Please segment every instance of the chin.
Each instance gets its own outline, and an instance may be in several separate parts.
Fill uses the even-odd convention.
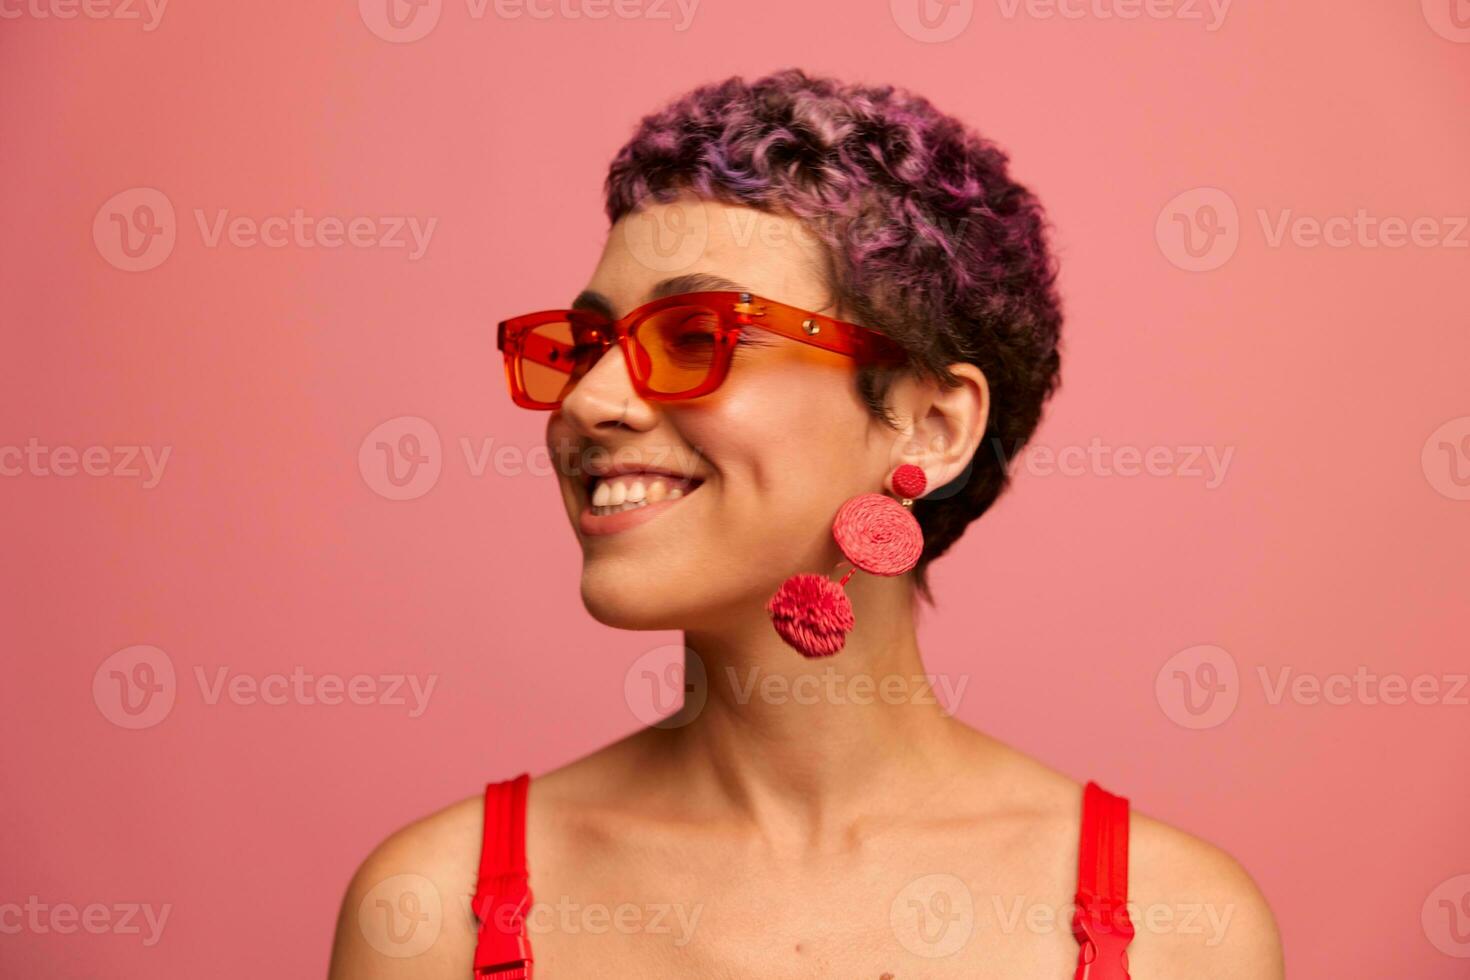
[[[694,570],[646,569],[633,562],[592,561],[584,563],[581,581],[581,596],[585,608],[597,622],[610,627],[629,630],[686,630],[697,627],[704,628],[738,619],[754,608],[762,608],[775,586],[758,595],[747,587],[733,591],[716,591],[721,586],[735,583],[710,581],[711,567],[721,574],[719,563],[696,564]]]
[[[608,570],[604,573],[584,569],[581,592],[584,607],[597,622],[610,627],[631,630],[663,630],[682,629],[688,618],[678,614],[689,597],[676,595],[671,583],[667,593],[650,588],[650,576]]]

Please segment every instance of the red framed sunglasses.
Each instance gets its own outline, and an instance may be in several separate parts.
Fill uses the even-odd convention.
[[[498,324],[497,348],[504,353],[507,379],[514,403],[527,409],[556,410],[573,387],[615,342],[621,348],[635,389],[643,399],[662,401],[690,400],[715,391],[726,378],[741,334],[752,327],[855,359],[860,364],[903,364],[908,355],[901,345],[879,332],[742,291],[705,291],[679,294],[648,302],[615,321],[597,311],[576,309],[542,311],[508,319]]]

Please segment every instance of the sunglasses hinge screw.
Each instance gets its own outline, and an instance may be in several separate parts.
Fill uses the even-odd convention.
[[[738,301],[733,308],[736,313],[747,316],[761,316],[765,314],[765,309],[754,304],[752,294],[745,292],[741,292],[738,297]]]

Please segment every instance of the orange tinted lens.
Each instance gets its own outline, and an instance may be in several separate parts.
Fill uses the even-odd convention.
[[[718,314],[704,307],[678,306],[658,311],[639,323],[633,334],[639,371],[646,385],[653,391],[663,394],[679,394],[699,388],[710,374],[716,359],[723,331]]]
[[[534,400],[547,403],[559,403],[572,387],[600,356],[602,349],[600,344],[588,341],[587,328],[564,321],[558,321],[536,326],[524,335],[519,367],[521,381],[527,395]]]

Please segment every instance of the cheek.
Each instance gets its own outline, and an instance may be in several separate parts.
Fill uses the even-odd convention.
[[[545,430],[544,442],[548,455],[552,475],[562,489],[564,496],[568,493],[560,477],[564,475],[577,475],[585,470],[585,459],[577,454],[578,442],[574,432],[560,417],[559,413],[550,413]]]
[[[770,523],[787,530],[809,524],[813,514],[833,512],[853,487],[862,487],[869,449],[865,437],[868,414],[850,391],[851,376],[828,372],[766,370],[722,389],[704,411],[691,414],[682,427],[690,443],[700,448],[720,474],[721,486],[733,515],[751,513],[767,518]]]

